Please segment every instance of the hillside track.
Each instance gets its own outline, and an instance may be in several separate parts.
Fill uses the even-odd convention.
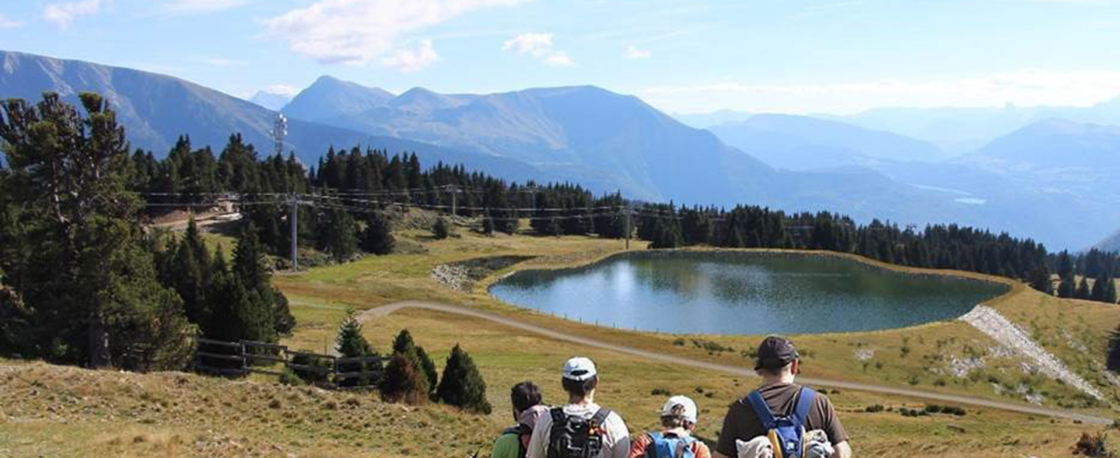
[[[750,368],[701,361],[685,357],[639,349],[567,334],[507,317],[468,308],[442,303],[418,301],[402,301],[365,310],[358,315],[359,321],[386,316],[406,308],[428,310],[482,319],[553,339],[630,355],[651,360],[745,377],[758,377]],[[914,398],[919,399],[995,409],[1013,412],[1079,421],[1090,424],[1111,425],[1114,420],[1067,410],[1051,409],[1028,405],[1002,402],[970,397],[936,393],[919,390],[852,382],[803,377],[798,377],[798,381],[808,385]]]

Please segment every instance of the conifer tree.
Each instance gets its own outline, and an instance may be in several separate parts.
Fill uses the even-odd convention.
[[[327,211],[325,218],[320,219],[319,240],[320,248],[329,253],[335,262],[342,262],[347,260],[357,252],[359,242],[356,223],[347,211],[334,209]]]
[[[379,388],[382,399],[388,402],[401,402],[413,405],[420,405],[428,402],[430,389],[425,378],[417,367],[413,359],[404,354],[396,353],[390,360],[385,369]]]
[[[1072,298],[1075,296],[1076,286],[1076,281],[1071,269],[1068,274],[1062,277],[1060,283],[1058,290],[1058,297],[1063,298]]]
[[[404,328],[395,339],[393,345],[394,354],[399,354],[404,355],[412,360],[417,369],[424,378],[427,386],[433,390],[437,387],[438,377],[438,373],[434,364],[423,348],[416,344],[408,330]]]
[[[0,193],[6,221],[0,223],[4,254],[0,259],[0,268],[10,280],[10,291],[28,312],[23,333],[25,356],[35,356],[68,363],[85,362],[94,367],[109,366],[138,370],[182,369],[191,354],[190,338],[197,330],[185,320],[179,296],[158,282],[152,254],[138,224],[138,198],[127,191],[132,163],[125,135],[107,101],[92,92],[79,94],[83,112],[63,102],[57,94],[47,93],[35,107],[15,98],[3,102],[0,118],[0,140],[8,166],[6,174],[19,179],[5,179]]]
[[[1053,286],[1050,272],[1045,266],[1041,264],[1033,270],[1031,276],[1030,283],[1033,289],[1044,293],[1048,295],[1054,295]]]
[[[1077,288],[1074,293],[1074,298],[1077,299],[1088,300],[1092,298],[1091,291],[1087,280],[1084,276],[1080,281]]]
[[[340,326],[336,341],[336,350],[342,357],[348,358],[377,356],[376,352],[362,334],[362,324],[350,313]],[[340,363],[337,370],[342,373],[355,372],[366,372],[380,364],[372,362],[368,363]],[[369,380],[363,376],[362,378],[348,378],[340,382],[340,386],[364,386],[369,384]]]
[[[492,407],[486,398],[486,385],[478,369],[469,354],[456,343],[447,361],[442,378],[436,393],[438,399],[447,404],[455,406],[465,410],[483,414],[491,414]]]
[[[250,222],[243,230],[234,253],[232,274],[237,280],[229,292],[233,297],[248,298],[248,302],[240,303],[255,323],[257,318],[266,316],[271,317],[273,325],[272,339],[277,334],[287,334],[294,328],[295,319],[290,311],[288,302],[285,296],[270,284],[271,274],[263,248],[257,235],[256,227]],[[238,292],[237,284],[246,291],[243,296]],[[250,307],[263,307],[260,311],[248,311]],[[267,333],[253,331],[255,335],[267,336]]]
[[[391,232],[391,227],[386,216],[376,213],[372,213],[367,221],[367,225],[362,234],[362,238],[361,243],[363,251],[378,255],[385,255],[391,253],[395,245],[395,239]]]

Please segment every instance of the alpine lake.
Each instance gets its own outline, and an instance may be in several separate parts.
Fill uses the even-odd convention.
[[[932,322],[955,319],[979,304],[1009,290],[1006,285],[949,275],[905,273],[843,257],[805,253],[717,251],[652,251],[623,253],[584,267],[556,270],[529,270],[516,272],[491,285],[490,294],[508,303],[573,320],[610,327],[681,334],[724,334],[729,335],[808,334],[865,331],[906,327]]]

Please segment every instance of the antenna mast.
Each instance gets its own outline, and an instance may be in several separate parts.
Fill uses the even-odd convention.
[[[277,113],[272,132],[272,139],[274,140],[275,150],[274,152],[278,155],[283,155],[284,145],[284,141],[287,134],[287,118],[281,113]]]

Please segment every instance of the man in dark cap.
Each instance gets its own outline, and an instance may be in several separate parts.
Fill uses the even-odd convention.
[[[793,382],[800,371],[799,355],[792,342],[782,337],[770,336],[763,340],[758,349],[756,371],[762,379],[762,385],[749,396],[732,404],[725,418],[716,449],[715,458],[734,458],[738,456],[737,441],[747,442],[769,433],[768,429],[757,413],[763,402],[773,417],[794,417],[801,414],[805,431],[821,430],[825,433],[834,450],[831,458],[850,458],[852,454],[847,435],[830,401],[823,395],[814,393]],[[808,400],[807,407],[797,405],[803,400]]]

